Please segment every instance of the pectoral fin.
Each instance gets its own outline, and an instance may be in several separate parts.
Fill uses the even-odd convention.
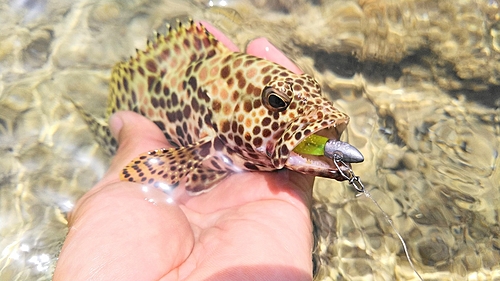
[[[204,167],[205,166],[200,166],[190,173],[186,182],[186,186],[185,187],[188,194],[193,196],[201,194],[207,192],[211,189],[218,183],[229,175],[229,172],[225,170],[216,170]]]
[[[140,183],[157,188],[166,189],[170,187],[174,187],[182,180],[201,165],[204,160],[210,156],[210,151],[212,146],[210,139],[206,139],[199,142],[183,147],[168,149],[164,148],[148,152],[140,155],[129,163],[122,171],[120,175],[120,180]]]

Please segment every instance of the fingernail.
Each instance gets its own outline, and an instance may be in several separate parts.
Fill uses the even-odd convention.
[[[247,53],[269,60],[278,64],[290,70],[295,73],[300,74],[303,72],[289,59],[280,51],[264,37],[259,38],[255,39],[250,42],[247,47]]]
[[[119,135],[121,130],[123,126],[123,121],[118,115],[117,117],[117,113],[113,113],[115,114],[112,114],[109,120],[109,124],[111,133],[116,140],[119,140]]]

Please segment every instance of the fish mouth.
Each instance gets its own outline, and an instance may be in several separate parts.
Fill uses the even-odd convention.
[[[342,132],[347,124],[343,126],[338,126],[340,124],[336,124],[337,126],[332,126],[324,128],[321,128],[316,131],[311,132],[309,135],[305,136],[293,147],[285,164],[285,168],[305,174],[330,178],[340,181],[348,179],[344,175],[350,175],[351,166],[350,163],[340,162],[338,161],[334,163],[335,160],[329,157],[322,155],[314,155],[298,153],[294,151],[295,147],[305,140],[308,136],[313,134],[327,138],[330,140],[339,140]],[[338,172],[340,168],[341,172]]]

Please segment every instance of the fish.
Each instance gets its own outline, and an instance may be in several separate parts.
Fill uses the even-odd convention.
[[[169,26],[165,35],[156,34],[155,39],[148,41],[146,50],[139,50],[128,60],[117,64],[112,71],[106,118],[120,110],[130,110],[147,117],[161,129],[172,148],[161,148],[138,155],[120,172],[120,179],[170,191],[182,181],[189,195],[196,195],[206,192],[233,173],[287,169],[305,174],[329,178],[341,181],[346,179],[339,171],[348,172],[351,164],[345,161],[334,163],[334,158],[307,152],[307,145],[294,151],[299,144],[317,136],[338,142],[349,121],[349,116],[335,108],[330,100],[322,93],[319,83],[309,74],[297,74],[275,63],[249,54],[231,51],[221,43],[201,24],[191,21],[187,24],[178,23],[176,29]],[[118,144],[111,134],[107,123],[86,115],[84,117],[101,145],[112,153],[116,151]]]

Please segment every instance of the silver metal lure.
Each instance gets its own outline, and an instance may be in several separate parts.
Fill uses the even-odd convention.
[[[331,139],[326,142],[324,150],[324,155],[329,158],[336,160],[340,160],[347,163],[359,163],[364,161],[364,157],[358,149],[348,143],[337,140],[331,140]]]

